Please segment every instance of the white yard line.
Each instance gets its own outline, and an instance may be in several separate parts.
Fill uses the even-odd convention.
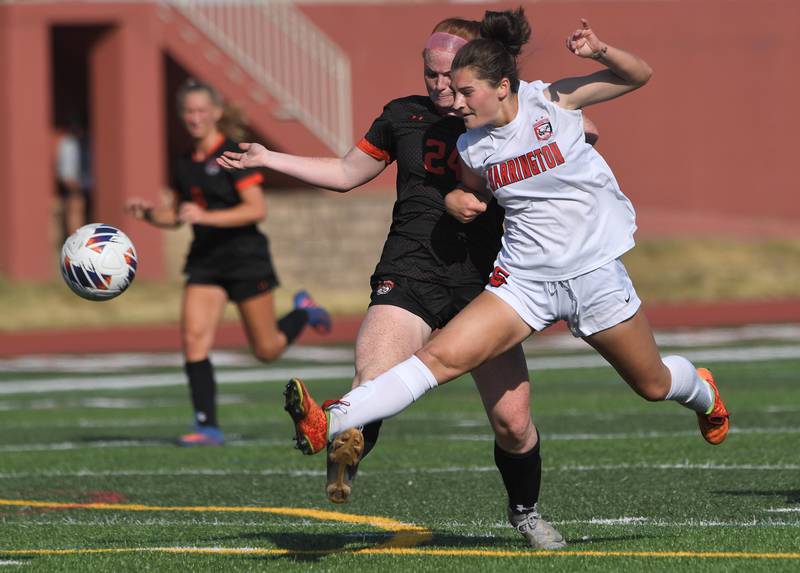
[[[12,380],[0,383],[0,395],[8,395],[26,393],[47,393],[65,391],[109,389],[127,389],[153,387],[182,386],[186,384],[184,373],[169,373],[171,374],[136,375],[89,378],[85,377],[56,378],[41,380]],[[293,377],[314,380],[349,378],[353,376],[353,366],[316,366],[312,367],[278,368],[270,369],[266,368],[246,369],[231,371],[221,370],[217,371],[217,382],[221,384],[244,383],[286,382]]]
[[[184,361],[181,353],[169,352],[167,353],[108,353],[32,356],[23,356],[7,358],[0,358],[0,372],[45,372],[54,370],[66,372],[94,372],[100,370],[108,372],[122,372],[133,369],[150,368],[181,367]],[[335,363],[350,364],[354,360],[354,348],[348,347],[292,346],[283,354],[282,359],[316,363]],[[255,367],[262,364],[249,353],[221,350],[212,352],[212,360],[217,366],[230,367]]]
[[[8,358],[0,358],[0,372],[45,372],[50,371],[75,372],[94,372],[100,370],[107,372],[123,372],[136,368],[181,367],[183,360],[180,353],[130,353],[80,354],[41,356],[23,356]],[[726,344],[768,340],[796,342],[800,337],[800,324],[780,325],[748,325],[740,327],[672,330],[654,333],[658,344],[662,346],[695,348]],[[354,353],[352,347],[293,346],[283,355],[284,359],[316,363],[352,364]],[[585,343],[567,333],[531,337],[524,345],[528,349],[537,351],[558,350],[590,350]],[[257,367],[261,364],[249,353],[220,350],[213,352],[212,359],[218,367]]]
[[[0,452],[16,452],[70,450],[90,448],[160,447],[174,445],[170,440],[162,439],[140,440],[133,439],[127,440],[45,443],[19,444],[8,444],[0,446]],[[662,432],[641,432],[600,434],[592,433],[570,434],[544,434],[544,439],[550,441],[576,441],[669,438],[692,436],[698,435],[696,431]],[[777,428],[732,428],[730,433],[747,435],[752,434],[793,434],[800,433],[800,427],[779,427]],[[285,446],[292,441],[288,438],[281,439],[231,440],[226,442],[228,447],[276,446]],[[490,441],[494,439],[493,434],[444,434],[435,436],[438,440],[461,441]]]
[[[65,391],[109,389],[126,389],[152,387],[181,386],[185,384],[185,374],[176,372],[165,374],[118,375],[97,377],[70,377],[32,380],[28,379],[14,379],[0,382],[0,396],[26,393],[47,393]],[[217,376],[219,384],[283,382],[295,377],[311,380],[348,379],[354,374],[352,365],[331,365],[314,366],[267,368],[251,368],[235,370],[219,370]],[[701,350],[688,350],[681,353],[687,358],[696,362],[715,362],[734,363],[789,359],[800,359],[800,345],[785,346],[763,346]],[[528,359],[528,367],[533,371],[604,367],[611,368],[598,354],[584,356],[538,357]]]
[[[696,429],[684,431],[661,432],[657,431],[645,432],[617,433],[605,433],[543,434],[543,438],[549,441],[575,441],[639,439],[672,438],[695,436],[699,433]],[[756,434],[793,434],[800,433],[800,427],[750,428],[732,427],[728,433],[745,435]],[[458,441],[484,441],[494,439],[494,435],[489,433],[483,434],[460,434],[439,436],[443,439]]]
[[[211,468],[186,468],[178,470],[96,470],[83,469],[70,471],[13,472],[0,473],[0,480],[29,479],[39,477],[57,478],[116,477],[193,477],[197,476],[218,477],[252,476],[305,477],[317,477],[325,475],[325,470],[268,469],[262,470],[230,470]],[[657,463],[615,464],[543,467],[544,472],[575,472],[632,470],[686,470],[709,471],[767,471],[771,472],[800,470],[800,464],[696,464],[683,462],[681,463]],[[424,474],[492,473],[497,471],[497,467],[493,466],[454,466],[404,469],[404,474]],[[396,470],[377,470],[361,468],[358,475],[396,475]],[[780,512],[800,512],[800,508],[790,509],[777,508],[769,511]]]

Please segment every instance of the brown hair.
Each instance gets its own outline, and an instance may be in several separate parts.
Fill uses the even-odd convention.
[[[517,92],[519,85],[519,74],[517,64],[517,57],[521,52],[524,45],[529,41],[531,34],[530,26],[521,6],[518,10],[498,12],[488,10],[480,24],[480,38],[471,41],[459,50],[452,64],[452,70],[470,67],[475,71],[477,77],[486,81],[496,87],[503,78],[509,78],[513,92]]]

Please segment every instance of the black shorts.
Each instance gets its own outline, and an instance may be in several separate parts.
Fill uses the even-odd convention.
[[[249,278],[245,279],[203,275],[196,275],[188,274],[186,284],[189,285],[193,284],[200,285],[214,285],[219,286],[225,290],[229,299],[233,302],[238,303],[263,293],[271,291],[279,285],[279,281],[275,274],[271,274],[258,278]]]
[[[406,277],[382,276],[371,280],[372,289],[370,306],[379,305],[388,305],[400,307],[423,319],[433,329],[442,328],[461,310],[484,290],[484,285],[476,285],[452,287],[421,281]]]

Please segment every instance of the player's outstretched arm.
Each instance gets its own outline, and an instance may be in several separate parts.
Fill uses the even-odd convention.
[[[241,153],[227,151],[216,160],[224,169],[267,168],[285,174],[311,185],[339,192],[346,192],[371,180],[384,170],[387,163],[375,159],[356,147],[352,148],[343,158],[324,158],[306,157],[274,152],[257,143],[240,143]]]
[[[135,217],[136,219],[143,220],[159,228],[174,228],[180,225],[177,215],[177,211],[174,205],[165,205],[155,206],[152,202],[138,198],[132,198],[126,202],[124,209],[127,213]]]
[[[566,46],[569,51],[579,57],[593,59],[608,69],[585,76],[565,78],[552,83],[546,92],[554,103],[568,109],[578,109],[618,97],[636,89],[647,83],[652,75],[652,69],[642,58],[601,41],[589,25],[587,20],[581,19],[582,27],[573,32],[566,40]]]

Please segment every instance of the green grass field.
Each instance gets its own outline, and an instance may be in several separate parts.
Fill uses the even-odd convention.
[[[751,348],[740,341],[732,350],[739,362],[720,358],[705,364],[713,368],[733,415],[733,432],[721,447],[707,446],[697,433],[694,415],[673,403],[649,404],[636,397],[608,367],[569,367],[578,356],[570,350],[556,359],[568,367],[537,370],[536,361],[548,359],[541,353],[532,358],[534,387],[533,412],[543,437],[544,474],[540,508],[565,536],[570,545],[559,553],[529,550],[504,518],[505,494],[492,458],[492,437],[476,392],[467,378],[435,391],[384,425],[379,445],[361,467],[351,504],[335,507],[324,499],[324,458],[301,456],[292,446],[290,422],[282,408],[282,382],[290,372],[313,366],[323,379],[309,378],[310,386],[320,398],[338,395],[348,385],[345,359],[310,364],[290,359],[262,368],[235,361],[220,369],[221,419],[230,444],[220,449],[182,449],[172,445],[175,437],[188,429],[189,405],[177,357],[174,367],[159,365],[159,356],[135,365],[118,364],[91,374],[74,365],[4,361],[0,372],[0,570],[93,571],[244,571],[265,569],[351,571],[506,571],[511,570],[584,571],[796,571],[800,569],[800,418],[799,347],[773,342],[760,348],[794,348],[794,359],[748,359]],[[141,387],[107,389],[92,387],[115,381]],[[86,385],[84,390],[66,390],[76,384]]]

